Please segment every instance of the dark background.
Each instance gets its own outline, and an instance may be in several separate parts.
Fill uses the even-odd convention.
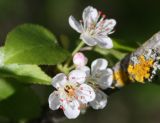
[[[91,5],[102,11],[106,14],[108,18],[113,18],[117,20],[116,32],[111,37],[119,39],[122,41],[119,43],[135,48],[139,46],[146,40],[152,36],[152,35],[160,30],[160,0],[0,0],[0,44],[3,45],[7,34],[10,31],[18,25],[25,23],[31,23],[38,24],[42,25],[52,31],[61,42],[64,38],[69,41],[75,44],[74,40],[78,38],[79,35],[73,30],[70,27],[68,23],[68,18],[72,13],[77,19],[81,19],[82,11],[86,6]],[[137,85],[133,85],[133,84],[111,95],[109,98],[108,106],[104,110],[96,111],[90,109],[86,114],[81,116],[75,120],[66,120],[62,123],[86,123],[90,122],[95,123],[154,123],[160,123],[160,86],[155,84]]]

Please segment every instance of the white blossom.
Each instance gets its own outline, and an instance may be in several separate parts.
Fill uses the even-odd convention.
[[[80,108],[81,104],[86,104],[89,102],[93,101],[95,98],[95,93],[93,89],[88,85],[84,83],[86,80],[86,73],[80,70],[74,70],[72,71],[71,71],[68,77],[64,74],[62,73],[57,74],[53,79],[52,82],[53,88],[54,86],[57,90],[50,94],[48,101],[49,101],[49,106],[52,110],[56,110],[60,108],[63,109],[64,113],[65,114],[67,118],[72,119],[77,118],[80,113]]]
[[[76,66],[77,67],[81,67],[86,65],[88,61],[88,60],[84,55],[83,53],[79,52],[75,54],[73,58],[73,62]]]
[[[106,89],[111,87],[113,80],[113,71],[109,68],[107,68],[108,64],[108,62],[104,59],[99,58],[99,59],[94,60],[91,65],[91,71],[89,67],[85,66],[84,66],[80,68],[77,69],[82,70],[86,73],[87,77],[87,82],[88,82],[94,85],[98,86],[99,87],[95,89],[96,93],[96,99],[89,103],[94,109],[102,109],[106,106],[107,102],[107,95],[103,92],[100,90]]]
[[[81,34],[80,37],[87,45],[92,46],[98,45],[103,48],[112,48],[113,46],[113,44],[111,38],[108,37],[108,35],[113,33],[113,29],[116,24],[116,21],[113,19],[105,19],[105,15],[102,15],[101,12],[98,12],[97,9],[96,9],[91,6],[89,6],[85,8],[82,15],[83,20],[79,22],[72,16],[69,17],[69,23],[71,27],[79,33]]]

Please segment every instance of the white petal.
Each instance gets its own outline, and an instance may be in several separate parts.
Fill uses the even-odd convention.
[[[90,86],[86,84],[81,84],[83,85],[80,85],[76,92],[77,97],[79,101],[80,101],[84,104],[85,103],[87,103],[94,100],[95,98],[95,93],[91,86]]]
[[[60,73],[58,74],[52,79],[52,83],[53,87],[58,88],[62,86],[64,86],[67,81],[67,78],[65,74],[64,73]]]
[[[87,45],[92,46],[96,45],[97,44],[97,40],[93,38],[88,34],[86,33],[82,33],[80,37],[80,39],[82,39]]]
[[[86,73],[84,71],[78,70],[74,70],[70,72],[69,75],[69,82],[77,83],[81,84],[85,82],[86,78]]]
[[[99,90],[96,91],[96,97],[94,101],[93,99],[93,101],[89,103],[92,108],[98,110],[98,109],[102,109],[105,108],[106,104],[107,106],[107,95],[103,92]]]
[[[112,31],[116,24],[116,21],[113,19],[106,19],[103,26],[106,28],[106,33],[110,33]]]
[[[91,26],[91,23],[96,23],[98,19],[98,13],[97,9],[96,9],[91,6],[89,6],[84,9],[82,17],[83,17],[84,25],[86,29],[90,24]]]
[[[73,100],[73,101],[63,103],[63,107],[64,111],[63,109],[64,113],[68,119],[74,119],[78,117],[80,113],[80,109],[79,108],[80,106],[78,101],[77,100]]]
[[[91,65],[91,71],[92,75],[94,75],[101,70],[107,69],[106,68],[108,64],[107,60],[100,58],[95,60],[94,60]]]
[[[102,48],[110,49],[113,48],[113,43],[111,38],[107,37],[100,37],[100,35],[98,39],[97,37],[97,44]]]
[[[81,33],[83,29],[82,30],[82,25],[72,16],[70,16],[69,19],[69,23],[72,28],[78,32]]]
[[[87,79],[90,75],[90,68],[86,66],[82,66],[84,67],[78,67],[77,69],[85,72],[86,73],[86,77]]]
[[[55,92],[51,93],[48,99],[49,104],[49,108],[53,110],[57,110],[60,106],[60,101],[58,91],[53,91]]]
[[[107,70],[100,71],[99,74],[101,74],[99,79],[97,79],[97,83],[100,87],[101,89],[105,89],[110,88],[113,82],[113,71],[110,69],[105,69]]]

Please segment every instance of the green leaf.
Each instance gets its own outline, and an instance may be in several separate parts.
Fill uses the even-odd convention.
[[[7,38],[5,42],[5,63],[11,63],[28,64],[47,65],[54,65],[58,63],[63,62],[69,55],[69,53],[65,50],[58,46],[57,42],[53,34],[43,27],[37,25],[29,24],[26,24],[19,26],[12,30],[7,36]]]
[[[10,77],[14,78],[26,83],[32,83],[37,84],[50,85],[51,83],[51,78],[43,72],[40,68],[41,67],[39,67],[35,65],[24,65],[10,64],[12,65],[7,65],[3,67],[0,67],[0,76],[3,77],[8,77],[6,78]]]
[[[20,88],[22,89],[18,91],[13,95],[7,99],[0,102],[0,115],[3,116],[4,116],[16,121],[20,120],[24,120],[37,117],[40,115],[41,111],[40,103],[39,99],[32,89],[31,89],[28,87],[22,87],[24,88]]]
[[[15,88],[15,84],[8,79],[0,78],[0,101],[7,98],[13,94],[16,90]]]
[[[51,81],[51,77],[50,77],[42,71],[40,67],[36,65],[22,65],[14,64],[4,65],[3,60],[4,59],[3,48],[0,48],[0,62],[1,60],[0,67],[0,77],[7,77],[7,78],[9,77],[17,79],[20,81],[28,83],[32,83],[39,84],[49,85]]]

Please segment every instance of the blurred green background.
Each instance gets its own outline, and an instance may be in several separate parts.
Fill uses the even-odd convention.
[[[115,29],[116,32],[110,36],[117,39],[121,39],[119,43],[130,46],[135,48],[139,46],[146,40],[152,36],[155,33],[160,30],[160,0],[0,0],[0,45],[3,45],[7,34],[12,29],[18,25],[25,23],[31,23],[43,25],[54,33],[61,44],[67,48],[67,40],[73,46],[76,44],[75,40],[80,36],[75,31],[71,29],[68,23],[68,17],[72,14],[77,18],[81,19],[81,15],[83,10],[86,6],[91,5],[102,11],[106,14],[108,18],[113,18],[117,20],[117,25]],[[86,114],[81,116],[75,120],[64,120],[63,123],[89,123],[87,122],[96,123],[159,123],[160,121],[160,85],[150,84],[142,85],[132,84],[113,94],[109,98],[108,106],[103,110],[99,111],[95,111],[90,109]],[[43,98],[44,103],[47,103],[47,97],[50,91],[43,94],[39,97]],[[12,122],[7,119],[7,117],[0,116],[0,123]],[[42,87],[36,87],[40,92]],[[73,47],[70,47],[69,49],[70,51]],[[26,100],[30,100],[27,97]],[[23,100],[22,102],[22,108],[23,106]]]

